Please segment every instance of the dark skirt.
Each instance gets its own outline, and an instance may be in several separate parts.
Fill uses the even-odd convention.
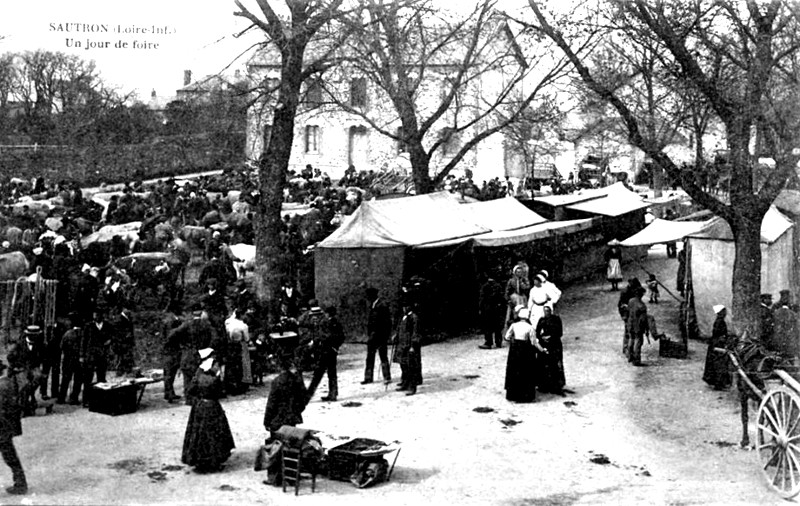
[[[566,384],[563,363],[563,347],[560,339],[551,339],[546,342],[542,342],[543,347],[549,352],[546,354],[539,354],[539,390],[542,392],[555,393],[562,393],[563,389]]]
[[[536,366],[535,362],[536,358],[535,349],[530,342],[521,340],[512,340],[509,349],[505,379],[506,399],[510,401],[523,403],[528,402],[534,402],[536,393]]]
[[[181,460],[185,464],[207,470],[216,470],[229,458],[231,451],[235,446],[232,434],[224,411],[218,400],[198,399],[192,407],[185,435]]]
[[[715,347],[712,341],[708,347],[703,377],[704,381],[713,387],[719,389],[725,389],[731,386],[732,380],[729,365],[729,360],[728,355],[724,352],[719,352],[714,350]]]

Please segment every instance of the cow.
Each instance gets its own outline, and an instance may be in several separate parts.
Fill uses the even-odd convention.
[[[181,298],[183,294],[183,282],[186,265],[179,256],[169,252],[145,252],[136,253],[117,259],[112,263],[113,267],[121,270],[130,278],[132,294],[135,300],[139,300],[144,290],[148,290],[158,297],[157,306],[162,309]]]
[[[30,266],[29,262],[24,254],[18,251],[0,254],[0,281],[15,280],[23,276],[26,276],[29,270]]]
[[[205,227],[189,225],[185,225],[180,231],[178,235],[181,239],[185,241],[192,247],[205,251],[206,244],[211,238],[211,231]]]
[[[251,272],[254,270],[255,264],[256,246],[252,245],[240,243],[238,244],[234,244],[229,246],[232,253],[239,260],[233,262],[237,275],[237,279],[243,279],[248,271]]]

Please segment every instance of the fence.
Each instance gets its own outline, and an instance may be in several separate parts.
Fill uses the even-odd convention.
[[[2,303],[0,310],[0,326],[3,342],[6,346],[19,336],[20,331],[30,325],[39,325],[44,331],[47,338],[55,325],[56,293],[57,281],[42,279],[41,276],[36,276],[36,280],[32,281],[25,277],[14,280],[0,282],[0,299]]]

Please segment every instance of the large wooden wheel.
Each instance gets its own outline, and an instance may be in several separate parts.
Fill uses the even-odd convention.
[[[756,448],[765,478],[772,488],[786,499],[792,498],[800,493],[800,394],[782,385],[769,391],[764,395],[758,411],[757,420]]]

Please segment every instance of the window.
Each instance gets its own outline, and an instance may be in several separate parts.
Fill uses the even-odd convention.
[[[305,128],[305,153],[319,153],[320,130],[319,126],[315,125],[307,125]]]
[[[454,130],[453,128],[448,127],[441,130],[440,137],[442,140],[441,148],[443,156],[450,156],[455,154],[458,150],[460,146],[460,132]]]
[[[320,81],[316,80],[312,80],[307,86],[306,95],[306,104],[312,107],[321,105],[322,101],[322,85]]]
[[[354,107],[365,107],[367,104],[367,84],[365,78],[353,78],[350,83],[350,105]]]

